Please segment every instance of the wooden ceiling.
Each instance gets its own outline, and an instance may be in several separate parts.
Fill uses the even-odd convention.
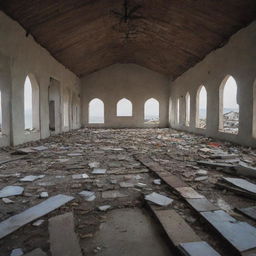
[[[135,13],[136,17],[140,16],[144,17],[128,21],[135,27],[135,32],[127,39],[124,32],[127,25],[118,18],[112,11],[123,12],[124,0],[0,0],[0,9],[22,25],[29,34],[33,35],[37,42],[47,49],[54,57],[79,76],[85,75],[115,63],[135,63],[169,76],[175,78],[199,61],[208,53],[224,44],[231,35],[254,20],[256,16],[256,0],[128,0],[129,9],[141,5]]]

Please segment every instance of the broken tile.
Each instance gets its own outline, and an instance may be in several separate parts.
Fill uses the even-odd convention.
[[[31,175],[27,176],[23,177],[25,178],[20,179],[20,181],[27,182],[31,182],[37,180],[37,179],[41,179],[45,177],[45,175]]]
[[[83,174],[76,174],[72,175],[72,179],[86,179],[90,177],[85,173]]]
[[[16,248],[18,249],[13,249],[10,255],[11,256],[20,256],[24,255],[23,250],[20,248]]]
[[[88,164],[90,168],[98,168],[100,165],[100,163],[98,162],[92,162]]]
[[[15,202],[7,198],[2,198],[2,201],[6,204],[11,204]]]
[[[107,170],[106,169],[94,168],[92,172],[92,174],[97,174],[95,175],[101,174],[105,174]]]
[[[117,198],[127,197],[129,195],[120,192],[117,190],[110,190],[102,192],[102,198],[106,199]]]
[[[40,194],[40,198],[47,198],[49,196],[48,193],[49,192],[41,192]]]
[[[0,223],[0,239],[6,236],[32,221],[41,217],[56,209],[70,201],[74,199],[73,197],[59,194],[48,199],[24,211],[5,220]]]
[[[155,185],[161,185],[161,179],[154,179],[153,182]]]
[[[149,201],[161,206],[166,206],[170,205],[173,201],[174,200],[170,198],[162,195],[155,192],[154,192],[150,194],[145,196],[145,200]]]
[[[23,187],[19,186],[8,186],[4,187],[1,191],[0,189],[0,198],[3,198],[12,196],[21,195],[23,193],[24,189]]]
[[[240,208],[236,208],[236,210],[250,218],[254,220],[256,220],[256,206],[252,206],[254,207]]]
[[[96,199],[95,192],[89,191],[82,191],[78,194],[80,195],[87,201],[94,201]]]
[[[106,211],[112,207],[109,205],[102,205],[104,206],[100,206],[97,208],[101,211]]]
[[[43,224],[44,222],[44,220],[42,219],[40,219],[36,221],[31,224],[36,227],[37,227]]]
[[[43,151],[48,149],[48,147],[44,146],[40,146],[36,147],[33,147],[34,150],[39,151]]]

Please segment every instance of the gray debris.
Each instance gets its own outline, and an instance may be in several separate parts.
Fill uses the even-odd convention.
[[[158,205],[162,206],[166,206],[170,205],[173,201],[174,200],[170,198],[162,195],[155,192],[154,192],[150,194],[145,196],[145,199]]]
[[[117,190],[110,190],[102,192],[102,198],[106,199],[113,198],[119,198],[126,197],[129,195],[120,192]]]
[[[253,167],[243,162],[239,162],[239,164],[238,165],[234,167],[236,171],[237,174],[240,175],[250,177],[256,177],[256,168]]]
[[[0,189],[0,198],[3,198],[12,196],[21,195],[23,193],[24,189],[23,187],[19,186],[8,186],[4,187],[1,191]]]
[[[16,248],[18,249],[13,249],[10,255],[11,256],[20,256],[24,255],[23,250],[20,248]]]
[[[120,182],[119,185],[121,188],[130,188],[134,187],[134,184],[126,182]]]
[[[94,201],[96,199],[95,192],[89,191],[82,191],[78,194],[80,195],[87,201]]]
[[[43,224],[44,222],[44,220],[42,219],[40,219],[36,221],[31,224],[36,227],[37,227]]]
[[[105,174],[107,170],[106,169],[94,168],[92,172],[92,174]]]
[[[99,162],[92,162],[87,165],[91,168],[97,168],[101,165],[100,164]]]
[[[204,181],[208,179],[208,176],[199,176],[201,177],[197,177],[193,180],[196,181]]]
[[[32,182],[38,179],[40,179],[45,177],[45,175],[30,175],[28,176],[23,177],[25,178],[20,179],[20,181],[27,182]]]
[[[48,192],[41,192],[40,194],[40,198],[45,198],[49,197]]]
[[[37,147],[36,147],[31,148],[37,151],[43,151],[48,149],[48,147],[44,146],[39,146]]]
[[[161,179],[154,179],[153,182],[155,185],[161,185]]]
[[[75,179],[86,179],[90,177],[85,173],[83,174],[76,174],[72,175],[72,178]]]
[[[10,204],[15,202],[7,198],[2,198],[2,201],[6,204]]]
[[[101,211],[106,211],[112,207],[109,205],[102,205],[104,206],[100,206],[97,208]]]

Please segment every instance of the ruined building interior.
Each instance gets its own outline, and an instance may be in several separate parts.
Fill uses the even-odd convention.
[[[256,0],[43,0],[0,0],[0,256],[168,256],[256,256],[256,13]]]

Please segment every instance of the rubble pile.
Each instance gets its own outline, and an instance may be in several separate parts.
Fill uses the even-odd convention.
[[[240,147],[227,142],[219,142],[212,139],[167,129],[83,129],[48,138],[38,142],[29,143],[13,148],[3,148],[0,153],[0,240],[1,256],[7,256],[17,252],[23,255],[36,251],[40,256],[60,251],[59,245],[65,237],[58,238],[56,230],[69,229],[72,236],[71,246],[78,255],[93,255],[104,251],[102,244],[98,244],[94,249],[90,245],[100,228],[101,223],[106,222],[110,213],[115,209],[141,207],[146,204],[160,218],[168,218],[170,213],[175,218],[184,220],[184,227],[191,229],[196,239],[192,241],[178,239],[177,248],[187,253],[194,250],[195,242],[208,250],[216,250],[221,255],[225,255],[225,249],[221,242],[205,226],[193,210],[206,207],[214,212],[220,210],[249,223],[253,226],[255,220],[236,210],[255,206],[255,191],[250,189],[255,185],[256,171],[256,151],[249,148]],[[69,222],[66,228],[62,226],[63,221]],[[167,229],[164,219],[159,222]],[[169,233],[170,239],[176,237]],[[194,200],[200,200],[200,205]],[[163,207],[166,213],[160,211]]]

